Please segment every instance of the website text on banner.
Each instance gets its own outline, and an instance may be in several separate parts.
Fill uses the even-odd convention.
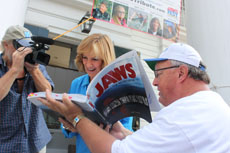
[[[136,30],[154,35],[158,37],[163,38],[174,41],[177,41],[179,34],[180,13],[181,11],[181,0],[95,0],[92,7],[92,11],[91,15],[98,20],[107,22]]]

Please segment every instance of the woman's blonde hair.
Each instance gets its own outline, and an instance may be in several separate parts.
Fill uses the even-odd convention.
[[[116,57],[115,58],[114,46],[111,40],[107,35],[103,34],[100,34],[96,33],[98,34],[93,34],[83,39],[77,48],[77,55],[75,61],[75,63],[79,71],[85,72],[82,58],[84,53],[91,53],[89,54],[94,55],[98,58],[102,60],[102,68],[103,68],[113,61]]]

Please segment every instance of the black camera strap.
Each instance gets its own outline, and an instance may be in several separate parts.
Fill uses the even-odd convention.
[[[25,76],[21,78],[17,78],[14,80],[18,81],[25,80],[26,76]]]

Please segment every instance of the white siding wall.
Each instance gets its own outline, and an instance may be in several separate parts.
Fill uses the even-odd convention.
[[[228,0],[223,1],[211,0],[186,0],[186,12],[187,18],[186,25],[188,33],[188,43],[195,47],[200,53],[202,57],[204,62],[208,68],[208,72],[211,78],[211,82],[210,87],[215,91],[216,91],[222,95],[226,102],[230,105],[230,67],[229,69],[230,61],[230,43],[229,39],[230,29],[230,22],[229,18],[230,10],[230,1]]]

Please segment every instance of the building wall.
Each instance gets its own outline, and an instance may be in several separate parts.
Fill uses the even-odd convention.
[[[229,52],[230,45],[229,40],[230,28],[230,22],[229,18],[230,10],[230,1],[203,0],[202,1],[198,0],[186,0],[186,25],[188,32],[188,43],[190,44],[199,51],[202,57],[204,62],[207,66],[207,71],[210,76],[211,80],[211,84],[210,85],[211,89],[221,94],[225,101],[230,105],[230,70],[228,67],[230,64],[230,50]]]

